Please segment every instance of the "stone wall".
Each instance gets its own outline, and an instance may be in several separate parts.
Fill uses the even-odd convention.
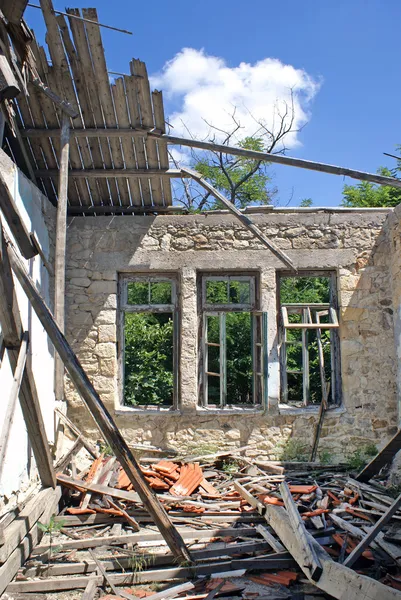
[[[74,218],[68,224],[67,286],[67,335],[89,376],[129,443],[144,443],[190,450],[206,444],[211,448],[252,445],[249,456],[277,457],[286,441],[292,439],[310,447],[318,408],[295,409],[279,405],[279,376],[276,306],[277,271],[283,270],[284,265],[233,218],[225,213],[182,216]],[[336,271],[339,300],[342,373],[342,406],[328,411],[323,429],[320,448],[329,452],[333,459],[338,459],[360,447],[373,442],[379,447],[395,432],[397,425],[396,359],[394,339],[391,250],[393,231],[388,223],[397,221],[391,209],[350,211],[332,210],[320,211],[275,211],[252,217],[270,239],[287,253],[300,270],[323,269]],[[269,407],[263,411],[214,410],[200,408],[198,398],[198,355],[197,273],[223,270],[258,271],[260,279],[261,307],[269,315]],[[177,273],[179,278],[181,334],[180,373],[180,405],[177,411],[134,409],[120,405],[117,358],[118,273],[159,273],[165,271]],[[78,395],[67,380],[66,385],[70,415],[85,432],[97,440],[100,436]]]

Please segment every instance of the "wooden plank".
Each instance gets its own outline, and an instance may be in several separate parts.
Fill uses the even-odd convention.
[[[160,178],[161,176],[169,178],[184,178],[180,170],[172,169],[165,171],[158,169],[97,169],[87,170],[77,169],[79,170],[71,169],[68,172],[69,176],[75,179],[97,179],[113,177],[117,178],[128,179],[142,178],[145,176],[151,179]],[[59,176],[59,170],[47,169],[45,170],[38,170],[34,172],[37,177],[44,178],[49,177],[57,179]]]
[[[160,543],[162,536],[159,532],[149,531],[142,531],[138,533],[119,535],[121,536],[95,537],[69,541],[60,543],[59,546],[64,550],[99,547],[105,544],[109,545],[116,544],[126,544],[130,543],[135,544],[142,542],[151,542]],[[197,530],[184,527],[180,529],[182,537],[187,541],[191,542],[198,540],[209,541],[218,537],[252,537],[257,535],[256,529],[252,527],[232,528],[223,527],[214,529],[204,530]],[[35,548],[33,552],[34,556],[48,551],[49,545],[42,545]]]
[[[56,486],[55,475],[46,434],[35,382],[30,361],[27,361],[20,388],[19,400],[40,477],[43,485],[52,487]],[[12,302],[12,310],[8,314],[8,319],[5,323],[6,327],[11,327],[14,332],[21,331],[21,320],[12,277],[5,234],[0,218],[0,242],[2,239],[2,254],[0,264],[0,284],[0,289],[6,285],[5,289],[9,298]],[[12,372],[15,373],[17,366],[21,339],[19,338],[15,346],[10,346],[7,350]],[[3,314],[0,310],[0,323],[4,328]]]
[[[23,538],[4,564],[0,568],[0,595],[1,595],[17,573],[19,569],[28,558],[34,546],[39,542],[43,535],[36,522]],[[60,487],[53,490],[45,490],[48,492],[47,499],[47,504],[43,503],[40,504],[41,511],[39,516],[44,523],[48,523],[52,515],[56,512],[61,493]]]
[[[31,499],[22,510],[18,516],[5,530],[5,542],[0,548],[0,563],[5,563],[8,558],[31,529],[41,516],[47,504],[51,502],[54,497],[54,491],[51,487],[42,490]]]
[[[254,234],[256,238],[264,244],[272,253],[293,270],[297,271],[293,262],[287,255],[265,236],[261,230],[245,215],[234,206],[230,201],[211,185],[198,173],[186,168],[181,168],[182,173],[193,178],[198,183],[208,191],[212,195],[226,206],[230,212],[234,214],[243,225]]]
[[[268,505],[265,517],[270,526],[274,529],[281,541],[287,548],[310,581],[320,589],[339,600],[351,597],[361,600],[393,600],[400,599],[400,593],[368,577],[361,575],[339,563],[335,563],[313,538],[308,532],[307,535],[322,566],[322,572],[319,581],[315,582],[310,577],[309,569],[304,566],[299,541],[291,525],[288,513],[281,507]]]
[[[4,419],[0,437],[0,481],[1,481],[5,460],[10,434],[14,418],[15,410],[19,394],[26,363],[29,340],[29,334],[26,330],[22,336],[21,345],[20,345],[18,358],[9,395],[9,399]]]
[[[96,595],[97,589],[96,576],[94,577],[90,577],[86,586],[84,592],[81,597],[81,600],[93,600],[94,596]]]
[[[380,185],[389,185],[393,187],[401,188],[401,180],[393,177],[388,177],[370,173],[308,160],[295,158],[282,155],[243,149],[236,147],[184,138],[161,133],[148,131],[148,136],[157,138],[161,137],[169,143],[188,147],[214,151],[241,157],[300,168],[342,176],[347,176],[354,179],[376,183]]]
[[[71,39],[69,31],[64,16],[58,16],[57,21],[63,41],[64,49],[74,77],[74,86],[70,80],[71,78],[69,73],[67,74],[68,80],[68,96],[77,104],[82,97],[84,105],[80,104],[80,112],[75,118],[71,120],[72,128],[77,127],[81,127],[85,125],[84,119],[88,108],[86,104],[85,86],[80,75],[79,62],[77,54]],[[76,143],[82,159],[83,165],[86,169],[95,168],[91,146],[86,139],[78,140],[72,140],[72,144]],[[100,204],[101,200],[98,187],[96,181],[91,180],[87,182],[91,199],[94,205]],[[96,144],[93,144],[93,149],[98,160],[98,164],[103,165],[101,155]],[[106,184],[102,190],[105,198],[109,196]],[[87,110],[84,114],[84,108]],[[71,137],[71,129],[70,131],[70,139]]]
[[[135,75],[134,83],[136,88],[138,103],[139,103],[142,127],[149,128],[154,127],[150,89],[147,71],[145,63],[137,59],[133,59],[130,64],[131,75]],[[157,153],[157,146],[154,139],[145,138],[145,143],[148,169],[157,169],[159,165]],[[151,187],[153,206],[163,205],[162,191],[160,179],[151,179]]]
[[[66,454],[58,459],[54,466],[56,471],[63,472],[70,462],[73,457],[78,453],[83,446],[83,442],[81,437],[78,437],[73,444]]]
[[[78,489],[83,492],[87,491],[89,492],[96,493],[101,495],[105,494],[115,498],[132,502],[140,502],[140,497],[136,492],[118,489],[99,484],[95,482],[88,482],[80,480],[75,480],[72,478],[62,474],[57,474],[57,479],[60,484],[73,489]]]
[[[308,568],[310,575],[308,577],[314,581],[318,581],[322,573],[322,566],[310,542],[309,536],[290,491],[286,482],[282,482],[280,485],[280,492],[286,508],[290,522],[298,541],[298,547],[302,555],[302,561],[305,569]]]
[[[367,534],[353,550],[349,555],[344,562],[344,566],[351,567],[369,545],[377,536],[381,531],[384,526],[391,518],[397,511],[401,503],[401,493],[394,501],[393,503],[376,523],[370,530]]]
[[[21,91],[20,86],[9,63],[8,59],[0,46],[0,101],[7,99],[12,99],[19,95]]]
[[[175,567],[167,569],[136,571],[138,572],[114,573],[109,575],[115,585],[122,585],[144,583],[162,582],[174,579],[192,579],[197,576],[236,570],[245,568],[267,570],[277,570],[293,566],[293,562],[289,563],[288,559],[266,558],[252,558],[248,559],[221,561],[204,565],[200,564],[193,567]],[[88,580],[87,576],[49,578],[26,581],[14,581],[7,588],[7,593],[34,593],[44,591],[48,592],[84,588]],[[103,576],[96,576],[96,583],[100,586],[103,581]],[[399,596],[383,597],[384,600],[399,598]],[[379,584],[384,588],[384,584]]]
[[[9,0],[1,0],[0,4],[0,8],[7,20],[14,24],[19,24],[29,0],[13,0],[13,2],[9,2]]]
[[[401,431],[400,428],[397,432],[384,447],[361,471],[356,477],[356,480],[360,482],[367,482],[385,466],[390,463],[395,455],[401,448]]]
[[[160,600],[167,599],[187,591],[194,588],[194,584],[190,582],[185,582],[187,583],[177,585],[147,597],[150,600]]]
[[[85,31],[84,23],[76,17],[80,16],[79,9],[67,9],[69,16],[69,24],[73,37],[77,60],[70,59],[71,65],[85,127],[104,127],[103,117],[100,104],[90,100],[97,97],[96,83]],[[94,139],[89,142],[94,168],[109,168],[113,166],[110,148],[106,139]],[[118,203],[118,195],[115,178],[108,181],[101,181],[97,183],[99,191],[99,201],[107,203]],[[75,126],[70,135],[75,136]],[[94,203],[98,203],[95,196]],[[65,50],[69,51],[67,46]]]
[[[134,596],[124,591],[119,592],[119,591],[107,573],[102,564],[97,558],[94,552],[89,548],[89,553],[96,564],[99,572],[101,573],[104,579],[107,583],[111,589],[113,593],[118,598],[122,597],[128,600],[136,600],[138,596]]]
[[[123,78],[117,78],[111,88],[119,127],[129,127],[130,122],[129,117],[124,82]],[[136,159],[132,140],[124,136],[121,141],[124,157],[125,169],[136,169]],[[142,206],[139,182],[136,178],[128,180],[128,185],[130,190],[131,204],[138,206]]]
[[[29,231],[27,229],[18,209],[15,201],[8,187],[2,172],[0,170],[0,208],[15,240],[24,258],[29,259],[38,254],[37,250],[32,243]]]
[[[45,169],[47,165],[41,150],[41,139],[31,139],[28,144],[26,139],[25,142],[25,148],[28,155],[32,157],[33,168]],[[40,123],[37,123],[33,118],[30,107],[30,103],[24,95],[20,95],[17,102],[19,110],[19,120],[22,120],[24,127],[31,127],[35,125],[39,127]],[[45,179],[47,180],[36,180],[39,186],[47,197],[53,201],[54,199],[54,189],[51,180]],[[50,146],[50,141],[45,142]],[[31,48],[33,48],[35,44],[31,44]],[[44,127],[42,123],[41,128]]]
[[[68,190],[68,171],[70,136],[70,122],[67,116],[63,115],[62,125],[60,139],[60,145],[61,149],[59,162],[58,197],[56,219],[55,262],[55,270],[54,313],[55,319],[62,333],[65,331],[65,282],[66,260],[67,218]],[[58,355],[55,358],[55,395],[56,401],[62,401],[64,398],[64,366]]]
[[[268,530],[265,526],[261,525],[256,525],[256,529],[260,534],[268,543],[273,550],[277,553],[285,552],[285,548],[284,547]]]
[[[155,127],[164,134],[166,130],[165,127],[165,121],[163,101],[163,96],[161,91],[155,91],[152,92],[152,98],[154,117]],[[159,155],[160,165],[161,169],[169,169],[169,159],[167,145],[162,140],[158,140],[157,146]],[[162,182],[164,203],[165,206],[172,206],[172,191],[170,182],[166,178],[162,178]]]
[[[34,78],[36,79],[32,79],[32,83],[38,90],[44,94],[55,104],[61,109],[64,114],[70,117],[74,118],[78,116],[77,110],[69,101],[63,100],[52,90],[43,82],[38,78]]]
[[[264,515],[266,511],[266,505],[259,501],[238,482],[234,480],[234,488],[242,497],[245,500],[254,508],[257,510],[260,515]]]
[[[99,457],[99,453],[96,448],[83,434],[75,425],[60,409],[56,408],[55,412],[58,416],[68,427],[71,431],[81,438],[83,445],[90,455],[95,459]]]
[[[265,542],[247,542],[243,543],[234,543],[229,546],[223,543],[211,544],[205,550],[193,550],[194,560],[209,560],[215,558],[219,558],[225,561],[227,556],[258,552],[263,552],[269,549],[269,545]],[[49,577],[55,576],[76,575],[92,573],[96,570],[96,564],[90,561],[84,560],[85,561],[72,563],[71,562],[59,563],[50,566],[44,563],[31,567],[25,568],[23,573],[24,577],[37,577],[45,575]],[[124,569],[129,570],[132,566],[132,557],[122,554],[116,554],[109,558],[102,560],[103,567],[108,571]],[[150,563],[146,566],[157,567],[171,565],[176,565],[176,559],[171,553],[167,554],[141,553],[144,563]],[[287,561],[287,566],[291,566],[295,563],[288,552],[284,552],[279,554],[268,556],[273,561]],[[109,548],[114,548],[116,553],[120,550],[117,545]]]
[[[116,119],[105,58],[103,46],[99,27],[94,24],[85,23],[88,44],[91,55],[94,72],[97,91],[97,99],[101,104],[103,111],[104,121],[107,127],[117,127]],[[119,140],[115,139],[110,139],[110,144],[112,156],[113,166],[118,169],[124,168],[124,162]],[[119,205],[130,205],[127,181],[122,180],[117,183],[120,199]],[[82,9],[83,17],[89,19],[94,22],[98,21],[96,9],[89,8],[87,9]]]
[[[111,416],[104,405],[73,351],[56,324],[49,310],[43,301],[19,256],[15,251],[11,243],[8,243],[8,248],[11,266],[49,337],[64,363],[66,369],[108,444],[109,444],[139,495],[146,509],[151,515],[173,553],[181,560],[191,560],[190,555],[182,538],[171,521],[158,499],[148,485],[142,474],[139,464],[125,441]]]

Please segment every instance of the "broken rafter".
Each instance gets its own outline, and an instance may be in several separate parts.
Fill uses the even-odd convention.
[[[293,270],[297,270],[294,264],[290,258],[272,242],[268,239],[258,227],[231,202],[215,188],[203,178],[201,174],[186,168],[182,168],[181,171],[183,174],[192,178],[200,185],[205,188],[208,192],[225,205],[238,219],[245,227],[253,233],[255,237],[265,245],[272,253]]]
[[[89,129],[75,129],[72,134],[77,137],[123,137],[127,136],[134,137],[144,137],[149,136],[165,140],[168,144],[184,146],[239,156],[250,159],[279,164],[342,176],[347,176],[354,179],[401,188],[401,180],[394,178],[319,162],[263,152],[248,150],[242,148],[178,137],[165,134],[155,130],[124,128],[119,129],[113,128]],[[22,129],[20,134],[24,137],[58,137],[60,129]]]
[[[176,557],[181,560],[192,561],[189,552],[183,540],[165,511],[143,477],[138,463],[125,441],[110,414],[107,410],[82,367],[79,361],[61,332],[49,310],[37,290],[23,263],[16,252],[10,240],[8,240],[8,253],[11,265],[14,272],[32,305],[32,306],[64,364],[66,369],[99,428],[104,438],[111,447],[138,493],[146,509],[152,516],[167,543]]]

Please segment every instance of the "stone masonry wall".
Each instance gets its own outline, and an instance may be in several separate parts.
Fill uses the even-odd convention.
[[[308,449],[312,441],[318,408],[295,409],[279,405],[279,377],[276,306],[277,273],[285,266],[231,216],[222,213],[184,216],[134,216],[79,218],[71,220],[68,227],[67,287],[67,336],[97,390],[129,443],[142,443],[191,451],[206,444],[216,448],[251,445],[248,455],[275,458],[289,439],[297,440]],[[336,271],[339,300],[342,373],[342,407],[330,409],[325,419],[320,446],[321,451],[327,450],[334,459],[340,459],[359,447],[373,442],[380,448],[397,428],[396,358],[394,341],[392,271],[390,252],[393,242],[389,223],[398,222],[391,210],[338,211],[334,210],[312,212],[275,210],[268,214],[252,217],[270,239],[286,252],[300,269],[330,269]],[[200,408],[198,400],[198,355],[197,273],[204,271],[258,271],[260,278],[261,309],[269,313],[269,403],[266,411],[213,410]],[[180,406],[178,411],[135,409],[120,404],[117,358],[118,273],[160,273],[164,271],[177,273],[179,278],[181,334],[180,375]],[[66,381],[70,416],[87,434],[98,440],[100,435],[71,383]]]

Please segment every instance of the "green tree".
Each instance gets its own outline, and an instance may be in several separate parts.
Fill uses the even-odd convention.
[[[268,163],[235,156],[229,157],[218,154],[213,159],[209,156],[197,162],[193,167],[201,174],[219,191],[225,195],[239,208],[243,208],[252,203],[265,205],[270,203],[276,190],[268,190],[268,184],[272,181],[267,172]],[[241,148],[259,151],[264,151],[263,139],[248,137],[238,143]],[[210,209],[220,208],[219,202],[208,195],[200,201],[199,210],[206,206]]]
[[[343,197],[342,206],[349,207],[365,208],[370,207],[390,207],[397,206],[401,201],[401,188],[379,185],[368,182],[362,182],[353,186],[349,185],[345,185],[343,189]],[[381,175],[393,177],[399,177],[401,170],[401,161],[398,161],[396,169],[391,170],[385,167],[380,167],[377,172]],[[399,151],[401,147],[397,147]]]
[[[191,166],[197,171],[219,191],[225,195],[238,208],[244,208],[250,204],[262,205],[271,204],[277,191],[274,187],[270,187],[272,178],[268,171],[269,163],[213,151],[209,151],[200,155],[193,152]],[[273,125],[271,130],[264,119],[257,119],[253,117],[255,124],[255,133],[247,136],[241,136],[242,126],[237,117],[235,107],[231,115],[232,126],[223,131],[212,124],[206,123],[210,128],[211,135],[209,141],[225,145],[237,146],[251,150],[275,154],[286,153],[285,140],[288,135],[300,131],[294,127],[295,121],[295,114],[292,92],[290,102],[273,108]],[[195,212],[219,208],[224,208],[211,195],[189,180],[183,180],[181,198],[177,187],[175,191],[178,202],[184,205],[189,210]],[[178,169],[180,163],[172,157],[172,161]]]

